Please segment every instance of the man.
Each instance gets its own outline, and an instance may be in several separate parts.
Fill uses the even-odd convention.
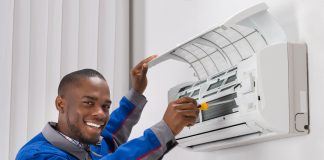
[[[58,88],[58,95],[55,101],[56,107],[59,112],[58,123],[50,122],[46,125],[42,131],[21,148],[16,158],[18,160],[33,159],[42,160],[51,160],[100,159],[104,160],[119,159],[127,160],[136,159],[159,159],[177,144],[174,137],[186,126],[190,126],[194,124],[198,115],[198,111],[196,101],[188,97],[181,98],[169,104],[162,121],[145,130],[144,135],[140,137],[127,142],[129,136],[132,128],[138,121],[144,106],[146,102],[146,98],[142,95],[147,85],[147,80],[146,75],[148,68],[147,64],[157,56],[151,56],[141,62],[131,70],[132,89],[121,99],[119,107],[109,116],[109,109],[111,104],[109,87],[104,77],[97,71],[90,69],[86,69],[73,72],[63,77]]]

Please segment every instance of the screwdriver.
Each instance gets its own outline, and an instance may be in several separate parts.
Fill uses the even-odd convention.
[[[202,102],[204,103],[201,103],[198,107],[199,110],[208,110],[208,104],[206,102]]]

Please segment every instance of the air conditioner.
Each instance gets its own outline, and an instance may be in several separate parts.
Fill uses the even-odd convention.
[[[170,101],[183,96],[189,96],[196,99],[198,103],[205,102],[209,103],[209,109],[200,112],[199,118],[194,126],[185,128],[176,138],[181,146],[197,151],[209,151],[254,143],[274,139],[300,135],[305,135],[309,133],[307,58],[307,49],[306,44],[288,43],[283,30],[275,21],[267,11],[268,7],[264,2],[243,11],[231,18],[222,25],[214,28],[169,51],[150,63],[149,68],[169,59],[177,60],[189,64],[198,81],[185,82],[175,86],[169,90],[168,97]]]

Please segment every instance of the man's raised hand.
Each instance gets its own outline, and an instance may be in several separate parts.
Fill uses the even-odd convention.
[[[153,55],[145,59],[140,62],[132,69],[130,75],[131,73],[132,88],[136,91],[142,94],[145,90],[147,85],[147,79],[146,75],[148,70],[148,63],[157,57],[157,55]]]

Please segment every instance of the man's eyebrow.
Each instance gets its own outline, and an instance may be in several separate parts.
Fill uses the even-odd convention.
[[[95,101],[99,99],[97,97],[89,96],[85,96],[82,98],[85,98],[90,99]],[[111,104],[112,102],[112,101],[108,99],[104,101],[106,102],[104,103],[108,103]]]
[[[110,100],[105,100],[105,103],[107,103],[111,104],[113,102]]]
[[[94,100],[94,101],[98,99],[97,97],[89,96],[85,96],[82,98],[86,98],[89,99]]]

